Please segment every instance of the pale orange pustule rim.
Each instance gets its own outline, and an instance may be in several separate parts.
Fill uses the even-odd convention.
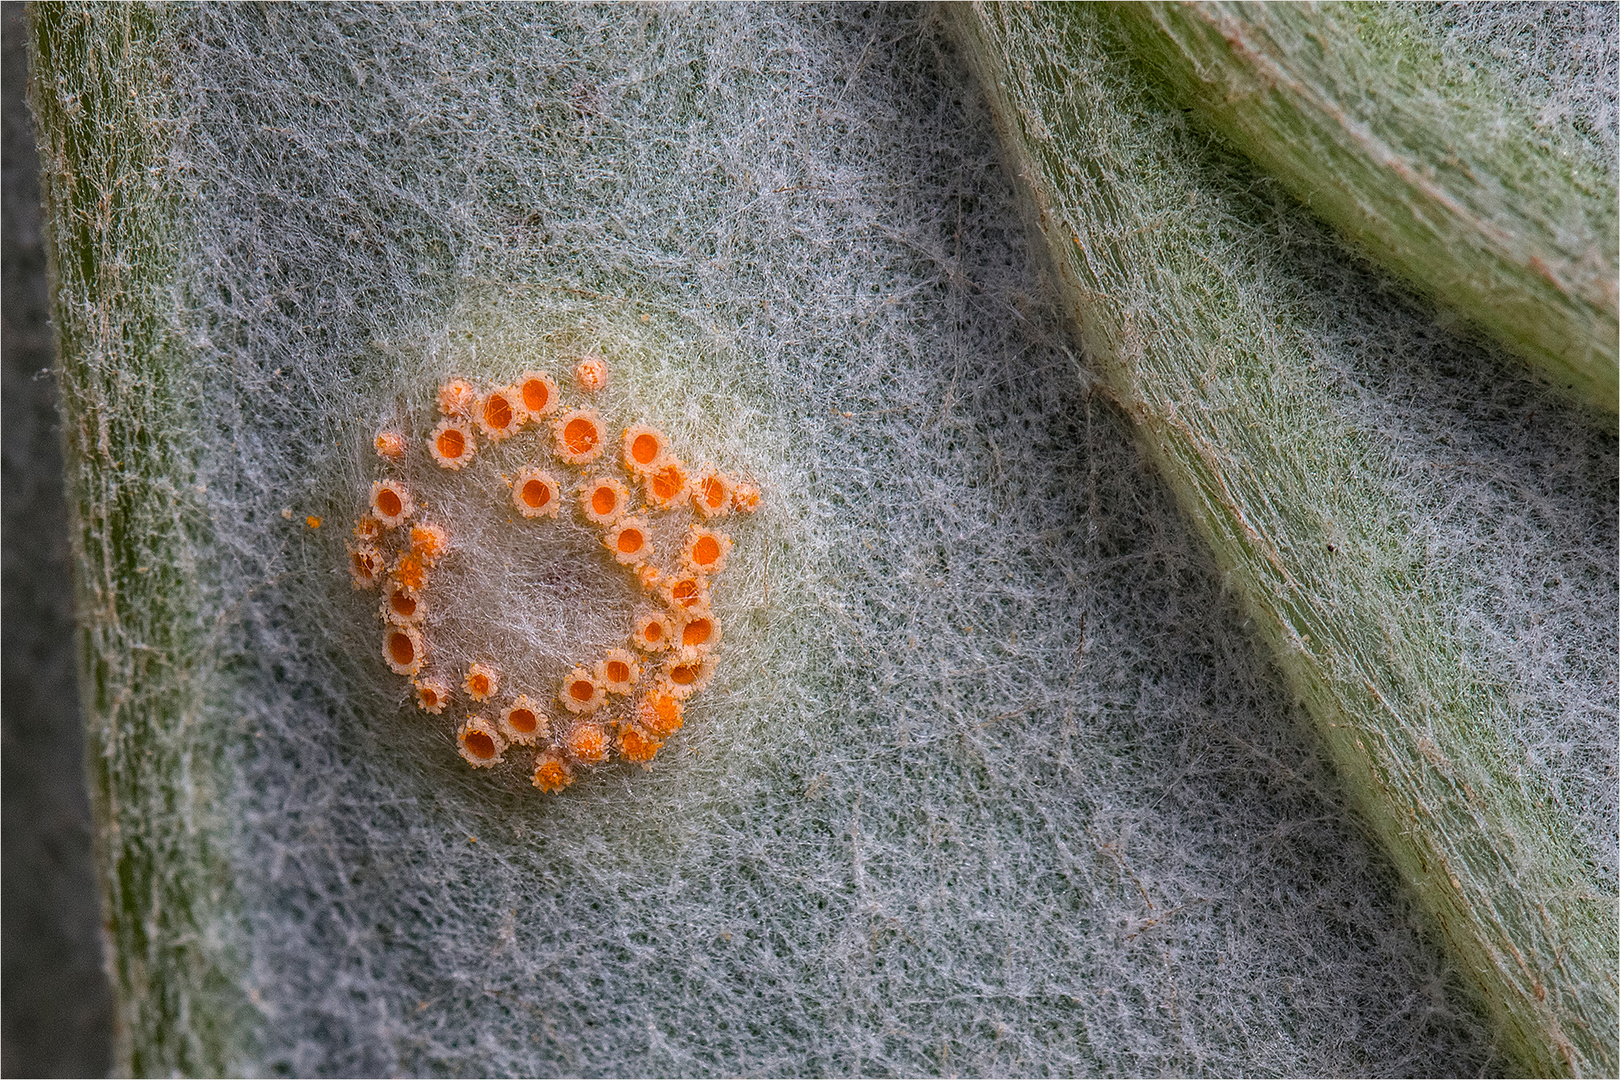
[[[522,402],[521,394],[516,387],[496,387],[478,403],[476,413],[479,429],[492,441],[500,441],[517,433],[528,419],[527,411]]]
[[[553,422],[556,455],[563,461],[570,464],[583,464],[595,460],[603,451],[603,427],[599,416],[592,410],[580,409],[564,414]]]
[[[465,420],[447,419],[438,424],[429,435],[428,442],[430,455],[437,464],[446,469],[459,470],[472,461],[476,451],[476,441],[470,425]]]
[[[464,680],[464,687],[470,697],[478,701],[487,700],[496,694],[499,684],[499,675],[493,666],[474,661],[469,667]]]
[[[561,506],[558,483],[551,475],[535,467],[524,467],[514,478],[512,486],[512,502],[524,517],[555,517]]]
[[[548,416],[555,411],[559,404],[557,384],[546,373],[532,370],[523,374],[515,384],[525,409],[531,417],[539,417]]]
[[[384,659],[395,673],[403,675],[415,675],[424,664],[426,652],[426,643],[420,631],[413,626],[395,626],[388,627],[384,634],[383,651]]]
[[[495,766],[503,761],[506,741],[497,729],[486,719],[474,716],[466,719],[457,733],[461,756],[476,768]]]
[[[373,483],[370,498],[371,511],[386,528],[392,528],[401,524],[411,515],[414,509],[411,494],[404,484],[394,480],[380,480]]]

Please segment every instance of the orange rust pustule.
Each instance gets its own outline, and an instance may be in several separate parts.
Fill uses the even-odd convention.
[[[389,429],[378,432],[374,438],[374,449],[378,456],[387,460],[396,461],[404,455],[407,445],[404,436],[396,430]]]
[[[442,558],[448,548],[449,538],[444,528],[434,524],[412,526],[410,537],[411,552],[420,558],[425,565],[432,565]]]
[[[409,490],[401,483],[391,480],[381,480],[372,484],[371,499],[371,508],[376,517],[385,527],[392,528],[400,524],[413,513],[413,503]]]
[[[439,678],[417,680],[415,684],[418,706],[422,710],[431,714],[440,714],[451,699],[448,686]]]
[[[558,481],[549,474],[533,466],[522,468],[513,480],[512,487],[513,504],[523,516],[531,518],[542,517],[555,517],[560,509]]]
[[[644,697],[637,707],[636,722],[653,736],[661,740],[669,738],[683,726],[683,707],[681,701],[668,694],[654,692]]]
[[[592,410],[575,410],[560,417],[554,423],[555,452],[560,459],[570,464],[583,464],[593,460],[602,453],[603,430],[600,418]]]
[[[426,573],[423,559],[418,555],[406,553],[400,556],[396,561],[391,571],[393,578],[400,584],[408,588],[419,591],[426,586]]]
[[[573,771],[561,753],[555,750],[549,750],[537,756],[532,782],[534,787],[545,793],[561,791],[572,783],[575,779]]]
[[[547,416],[556,409],[558,400],[556,384],[547,374],[536,371],[529,371],[519,378],[517,386],[524,407],[531,416],[538,417]]]
[[[679,462],[669,461],[647,475],[645,485],[646,500],[650,506],[660,510],[674,509],[686,495],[688,482],[685,470]]]
[[[428,441],[430,455],[437,464],[446,469],[454,471],[462,469],[472,460],[476,450],[476,441],[469,425],[464,420],[446,419],[439,424],[430,435]]]
[[[470,665],[464,680],[464,688],[474,700],[484,701],[493,696],[498,687],[499,678],[497,672],[491,667],[475,661]]]
[[[641,764],[645,764],[654,758],[663,745],[662,741],[654,738],[633,724],[624,727],[619,733],[618,748],[620,756],[627,760]]]
[[[681,633],[681,645],[686,648],[700,648],[710,645],[716,636],[716,627],[712,618],[702,616],[688,620],[683,626]]]
[[[381,579],[383,571],[383,557],[381,551],[370,543],[350,546],[350,567],[355,589],[369,589],[375,587]]]
[[[483,399],[478,408],[478,426],[488,438],[496,442],[503,440],[517,433],[528,419],[519,391],[513,387],[500,387],[493,390]]]
[[[571,757],[582,762],[596,764],[606,759],[608,747],[607,735],[603,726],[593,721],[579,721],[571,729],[565,741],[566,748]]]
[[[525,695],[519,695],[502,713],[500,719],[500,731],[509,742],[522,745],[533,745],[548,734],[549,728],[548,717]]]
[[[437,393],[437,405],[440,412],[448,416],[465,416],[469,414],[477,402],[477,393],[475,387],[465,380],[453,379],[441,385]]]
[[[632,640],[636,647],[645,652],[659,652],[669,648],[674,635],[674,629],[669,616],[661,612],[645,612],[638,616]]]
[[[638,425],[623,430],[623,463],[632,474],[643,474],[662,465],[667,452],[667,441],[662,433],[651,427]]]
[[[506,741],[485,718],[470,715],[458,731],[457,735],[461,756],[476,768],[489,767],[501,763],[507,746]]]
[[[425,658],[425,640],[416,628],[408,626],[393,626],[385,633],[383,654],[385,660],[396,674],[413,675],[420,670]]]
[[[607,362],[600,357],[590,356],[581,359],[576,366],[574,371],[576,383],[583,392],[594,394],[606,388],[609,376]]]

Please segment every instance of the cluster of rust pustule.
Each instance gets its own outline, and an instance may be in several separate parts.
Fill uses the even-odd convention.
[[[442,469],[459,472],[475,458],[481,439],[493,443],[515,436],[531,424],[549,425],[551,462],[531,462],[509,477],[511,504],[523,519],[556,519],[566,503],[565,484],[576,496],[579,517],[600,532],[605,558],[631,576],[642,599],[624,645],[583,660],[563,677],[551,702],[537,691],[501,694],[502,678],[495,660],[470,662],[463,673],[437,670],[427,629],[430,578],[453,542],[444,525],[426,520],[407,485],[393,478],[376,481],[348,548],[355,589],[382,589],[383,658],[393,672],[412,679],[419,709],[438,716],[464,695],[469,709],[456,733],[461,756],[476,769],[501,764],[512,747],[535,747],[533,785],[548,793],[570,785],[582,767],[602,763],[613,755],[646,765],[682,726],[684,703],[712,680],[721,630],[710,603],[710,590],[728,562],[733,540],[716,525],[730,514],[758,509],[759,491],[709,466],[692,469],[672,453],[664,434],[644,424],[624,429],[615,455],[600,415],[584,406],[553,416],[561,406],[557,384],[543,372],[530,371],[513,384],[482,389],[458,378],[442,385],[436,397],[441,418],[427,438],[427,455]],[[679,542],[659,552],[654,519],[690,508],[696,518]],[[576,387],[588,396],[606,388],[606,362],[587,356],[574,369]],[[375,451],[385,461],[400,463],[411,448],[405,435],[389,428],[376,434]]]

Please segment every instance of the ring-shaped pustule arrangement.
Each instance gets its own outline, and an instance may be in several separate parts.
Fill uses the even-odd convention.
[[[542,792],[562,791],[591,768],[615,757],[647,767],[684,724],[684,703],[710,685],[721,657],[721,627],[711,605],[711,591],[726,568],[735,541],[717,526],[730,515],[753,513],[761,504],[759,488],[708,463],[693,471],[677,456],[667,435],[651,424],[633,423],[615,440],[597,406],[568,401],[549,372],[530,368],[508,382],[482,386],[452,376],[435,389],[436,417],[424,438],[410,439],[408,424],[385,424],[371,439],[383,473],[369,486],[346,553],[354,588],[381,592],[382,660],[389,670],[407,680],[417,708],[425,716],[460,716],[453,726],[455,751],[474,769],[493,769],[518,748],[532,748],[532,785]],[[569,669],[546,675],[528,656],[486,656],[452,667],[448,658],[466,654],[453,639],[437,650],[435,636],[453,633],[431,591],[439,565],[459,551],[457,536],[412,493],[413,469],[462,476],[482,449],[521,437],[527,430],[538,437],[517,443],[527,458],[507,480],[509,527],[528,531],[524,541],[544,546],[569,490],[577,496],[578,520],[601,536],[600,559],[629,578],[639,599],[620,646],[576,658]],[[588,398],[603,397],[610,380],[606,359],[583,355],[571,360],[569,388]]]

